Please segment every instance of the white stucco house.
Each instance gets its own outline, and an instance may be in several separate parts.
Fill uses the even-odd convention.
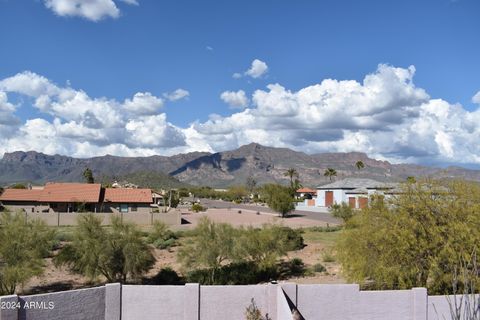
[[[336,203],[336,204],[340,204],[343,202],[347,203],[353,208],[363,208],[367,206],[370,196],[374,194],[380,194],[382,195],[389,194],[398,187],[398,184],[381,182],[370,179],[349,178],[348,178],[317,187],[317,196],[315,200],[315,206],[320,207],[329,207]]]

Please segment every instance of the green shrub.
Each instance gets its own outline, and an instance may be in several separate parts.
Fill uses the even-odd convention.
[[[342,230],[344,228],[341,226],[330,226],[327,223],[327,226],[323,227],[324,226],[319,226],[308,228],[312,231],[317,232],[334,232]]]
[[[183,279],[178,275],[176,271],[169,267],[165,267],[160,270],[154,277],[150,278],[144,278],[142,282],[143,284],[154,285],[184,285],[185,283]]]
[[[125,283],[128,278],[137,279],[154,265],[155,259],[149,247],[145,242],[139,229],[135,224],[123,222],[120,217],[112,217],[112,227],[107,228],[101,227],[102,219],[92,213],[79,215],[77,219],[78,225],[73,235],[73,241],[64,246],[60,252],[54,257],[54,262],[57,267],[64,265],[68,267],[72,271],[83,275],[93,280],[102,275],[106,278],[108,282],[118,282]]]
[[[318,273],[324,272],[326,271],[326,267],[320,263],[315,263],[317,264],[314,264],[312,268],[314,272],[320,272]]]
[[[176,245],[177,236],[175,232],[171,231],[165,223],[159,221],[155,221],[153,225],[152,231],[148,235],[149,243],[152,243],[156,248],[161,249],[166,249]]]
[[[290,272],[292,276],[300,276],[304,274],[306,270],[305,264],[304,263],[302,259],[298,258],[294,258],[289,261]]]
[[[157,240],[153,242],[153,246],[157,248],[158,249],[167,249],[176,245],[176,240],[172,238],[170,238],[166,240],[162,239],[157,239]]]
[[[54,240],[58,242],[71,242],[73,239],[73,234],[72,232],[64,231],[59,231],[55,233]]]
[[[192,211],[195,212],[206,211],[206,207],[205,207],[198,203],[194,203],[191,208]]]
[[[305,247],[304,240],[302,235],[303,231],[300,229],[293,229],[289,227],[283,227],[279,230],[285,235],[286,241],[286,250],[289,251],[301,250]]]
[[[259,268],[253,261],[242,261],[233,263],[223,266],[215,271],[215,277],[213,283],[211,276],[212,269],[197,269],[187,273],[187,282],[198,283],[205,285],[241,285],[256,284],[262,282],[267,282],[276,279],[278,275],[276,267],[268,268]]]
[[[342,219],[345,222],[352,218],[353,214],[354,216],[354,212],[353,210],[347,203],[343,202],[340,204],[333,204],[329,210],[330,212],[334,217]]]

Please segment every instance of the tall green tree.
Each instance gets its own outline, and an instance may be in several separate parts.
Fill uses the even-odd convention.
[[[125,283],[129,277],[135,279],[139,278],[143,273],[149,270],[155,261],[150,248],[143,240],[141,231],[134,224],[122,222],[119,217],[112,218],[112,226],[109,228],[101,227],[102,219],[92,214],[81,214],[78,219],[78,226],[74,234],[73,241],[62,248],[58,255],[54,259],[56,266],[66,265],[73,271],[88,277],[93,280],[102,275],[106,278],[108,282],[118,282]]]
[[[2,213],[0,217],[0,295],[14,294],[18,286],[23,284],[31,278],[39,275],[43,273],[44,263],[44,258],[49,255],[53,245],[54,233],[53,229],[48,228],[43,222],[36,220],[25,222],[25,215],[18,213],[12,213],[7,211]]]
[[[84,179],[86,183],[91,184],[93,184],[95,182],[92,170],[87,167],[84,171],[83,174]]]
[[[204,216],[194,230],[194,235],[190,242],[181,247],[177,256],[184,269],[188,270],[192,270],[196,268],[205,268],[209,270],[210,284],[215,284],[215,279],[216,273],[227,261],[233,257],[236,230],[230,224],[220,223],[215,223]]]
[[[324,172],[324,176],[328,177],[331,182],[333,178],[333,177],[337,176],[337,171],[335,169],[331,168],[327,168]]]
[[[405,184],[401,194],[387,201],[380,197],[374,198],[370,205],[347,221],[346,226],[337,247],[337,256],[342,265],[343,272],[350,281],[358,282],[376,289],[406,289],[414,287],[427,287],[430,294],[442,294],[452,292],[452,282],[453,274],[460,261],[471,261],[471,252],[480,252],[480,185],[462,181],[446,182],[427,181],[423,182]]]
[[[267,184],[261,187],[261,197],[267,204],[271,209],[281,214],[282,217],[284,217],[289,213],[295,209],[294,200],[290,188],[281,185],[275,184]]]
[[[355,163],[355,168],[356,166],[357,170],[361,170],[366,167],[365,166],[365,165],[363,161],[360,160]]]

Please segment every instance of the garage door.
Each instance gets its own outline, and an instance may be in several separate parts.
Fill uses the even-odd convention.
[[[327,207],[331,207],[329,206],[333,205],[333,191],[326,191],[325,194],[325,206]]]
[[[368,198],[364,197],[362,197],[358,199],[359,201],[359,208],[366,208],[368,205]]]
[[[356,198],[354,197],[349,197],[349,204],[350,208],[356,208]]]

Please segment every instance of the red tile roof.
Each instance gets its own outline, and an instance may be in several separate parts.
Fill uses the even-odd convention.
[[[295,191],[298,193],[315,193],[316,195],[316,190],[310,189],[311,188],[307,188],[303,187],[305,188],[301,188]]]
[[[101,185],[99,184],[71,183],[47,183],[38,200],[40,202],[76,202],[97,203],[100,201]]]
[[[38,199],[43,191],[43,190],[18,189],[17,189],[5,189],[3,193],[0,197],[0,201],[38,201]]]
[[[151,189],[133,189],[111,188],[106,188],[105,193],[104,202],[123,203],[152,203],[152,194]]]

